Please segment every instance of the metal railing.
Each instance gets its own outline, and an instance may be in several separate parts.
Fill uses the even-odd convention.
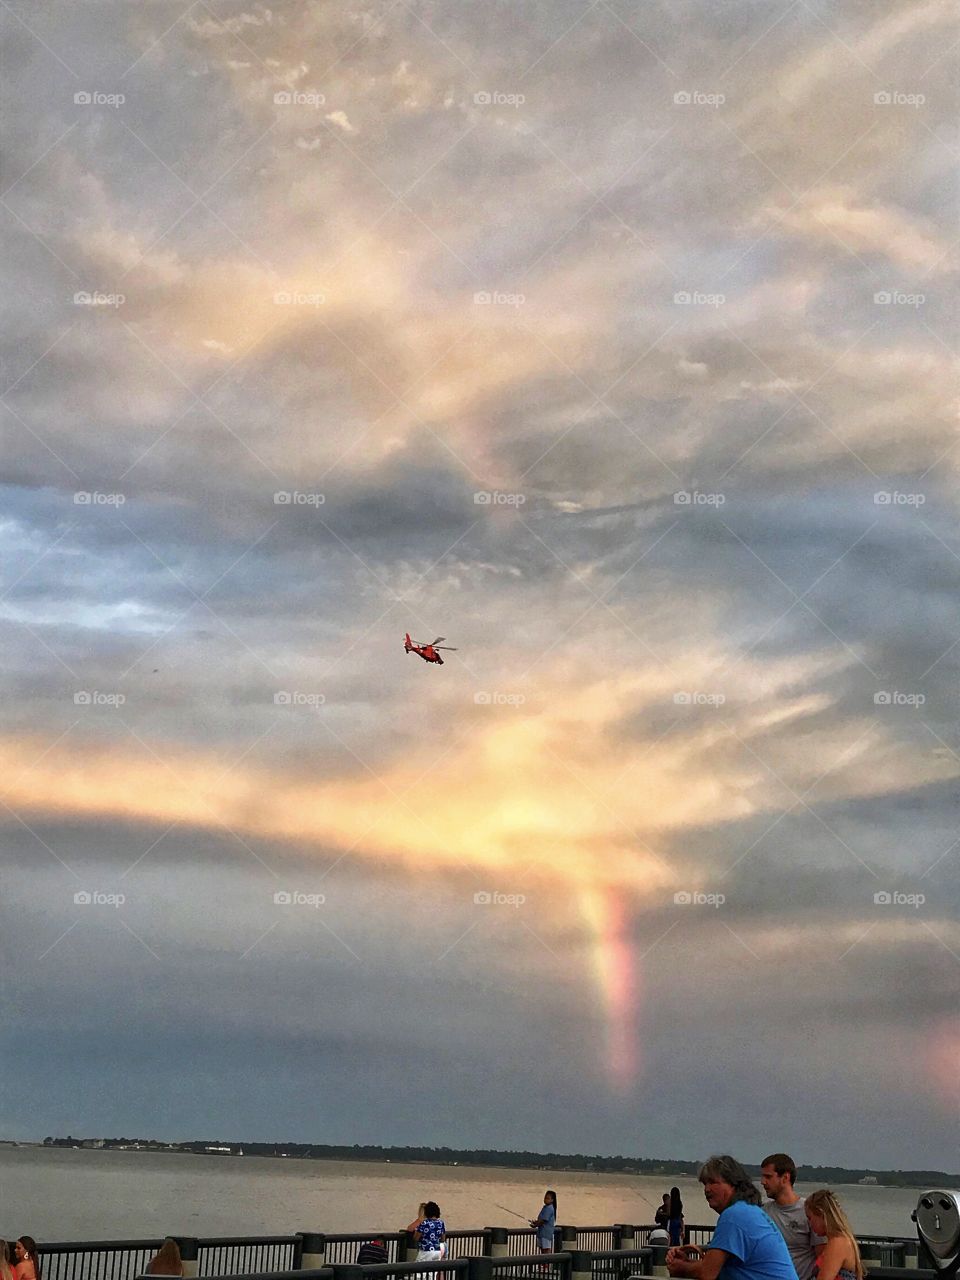
[[[405,1265],[415,1256],[416,1244],[409,1232],[369,1232],[322,1235],[306,1233],[286,1236],[221,1237],[198,1239],[177,1237],[188,1276],[207,1276],[222,1280],[232,1276],[258,1276],[297,1271],[301,1280],[307,1276],[303,1262],[325,1268],[355,1267],[360,1245],[374,1238],[382,1240],[387,1250],[387,1267]],[[557,1227],[554,1254],[539,1255],[535,1230],[528,1228],[487,1228],[447,1233],[448,1254],[443,1267],[455,1278],[468,1260],[492,1256],[499,1269],[512,1259],[504,1274],[525,1280],[516,1260],[523,1259],[530,1274],[542,1278],[557,1274],[564,1280],[563,1264],[551,1261],[576,1252],[589,1253],[597,1259],[597,1280],[619,1280],[620,1272],[611,1264],[648,1248],[652,1226]],[[131,1280],[146,1272],[147,1264],[162,1245],[163,1239],[50,1243],[38,1245],[44,1280]],[[858,1237],[863,1258],[872,1274],[879,1269],[919,1267],[918,1243],[914,1238],[872,1234]],[[715,1227],[690,1223],[685,1230],[686,1242],[704,1244],[713,1236]],[[635,1246],[627,1252],[618,1248],[621,1242]],[[425,1273],[431,1264],[419,1264],[418,1274]]]
[[[531,1254],[538,1254],[538,1249],[536,1235],[536,1230],[529,1228],[506,1228],[507,1245],[511,1256]]]
[[[324,1260],[327,1265],[355,1264],[360,1245],[375,1238],[382,1241],[387,1251],[389,1264],[395,1263],[401,1260],[401,1249],[406,1240],[407,1232],[379,1232],[373,1231],[365,1233],[348,1233],[324,1236]]]
[[[490,1251],[490,1228],[471,1231],[447,1231],[446,1238],[448,1258],[457,1259],[489,1255]]]
[[[554,1253],[531,1256],[527,1254],[506,1258],[476,1258],[468,1260],[467,1280],[571,1280],[571,1253]]]
[[[510,1257],[477,1257],[430,1262],[411,1262],[361,1266],[354,1264],[339,1264],[297,1272],[297,1280],[628,1280],[632,1277],[650,1277],[653,1273],[652,1249],[637,1249],[626,1251],[575,1251],[543,1255],[535,1259],[525,1255]],[[937,1280],[934,1271],[878,1267],[870,1270],[870,1280]],[[290,1280],[289,1273],[265,1272],[224,1277],[224,1280]],[[149,1276],[138,1280],[152,1280]]]
[[[150,1259],[163,1244],[163,1238],[125,1241],[96,1241],[38,1245],[43,1280],[126,1280],[144,1271]]]
[[[241,1238],[233,1237],[208,1238],[198,1241],[198,1275],[220,1277],[237,1273],[278,1272],[298,1269],[300,1265],[300,1236],[275,1236],[271,1237]]]
[[[599,1226],[600,1227],[590,1227],[576,1228],[576,1249],[594,1252],[608,1250],[612,1250],[615,1245],[616,1228]]]

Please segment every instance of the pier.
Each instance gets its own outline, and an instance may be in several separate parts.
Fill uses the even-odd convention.
[[[200,1238],[173,1233],[168,1237],[134,1240],[48,1243],[38,1245],[43,1280],[138,1280],[166,1238],[178,1241],[186,1280],[209,1276],[221,1280],[270,1280],[296,1273],[295,1280],[403,1280],[408,1276],[430,1277],[437,1272],[441,1280],[627,1280],[631,1277],[666,1276],[665,1247],[648,1244],[653,1225],[616,1224],[609,1226],[557,1226],[554,1254],[539,1254],[533,1229],[496,1227],[446,1232],[448,1257],[438,1263],[416,1262],[418,1247],[410,1232],[327,1233],[307,1231],[291,1235]],[[914,1237],[867,1235],[857,1238],[871,1280],[935,1280],[936,1274]],[[361,1243],[374,1237],[382,1240],[388,1251],[388,1263],[361,1267],[355,1261]],[[713,1226],[689,1225],[685,1232],[685,1243],[704,1244],[713,1236]]]

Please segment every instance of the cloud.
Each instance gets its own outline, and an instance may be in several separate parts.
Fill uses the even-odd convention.
[[[828,1077],[850,1120],[842,1143],[901,1153],[942,1132],[937,1098],[903,1094],[889,1053],[920,988],[944,981],[956,904],[943,884],[956,775],[956,408],[949,299],[956,267],[945,2],[820,15],[801,5],[767,16],[748,5],[578,9],[544,1],[516,10],[447,5],[423,14],[342,6],[188,14],[171,28],[148,6],[117,18],[104,65],[103,13],[61,5],[14,32],[6,204],[13,276],[7,306],[3,554],[9,686],[0,796],[50,847],[37,844],[15,818],[19,896],[48,946],[72,921],[29,891],[43,859],[112,866],[157,841],[181,877],[351,867],[354,921],[376,897],[378,928],[343,937],[376,971],[342,985],[318,1049],[335,1067],[383,1048],[357,1021],[367,1001],[417,1073],[390,975],[439,954],[473,923],[463,884],[537,886],[543,920],[472,929],[436,1013],[454,1082],[508,1006],[510,1028],[589,1026],[573,1072],[550,1053],[553,1093],[615,1146],[609,1054],[617,990],[652,1021],[637,1106],[655,1097],[650,1142],[690,1143],[663,1119],[679,1109],[656,1075],[677,1083],[692,1133],[719,1136],[712,1064],[721,1059],[739,1081],[721,1111],[741,1123],[756,1116],[757,1043],[788,1043],[770,1122],[812,1133],[814,1111],[781,1101]],[[215,956],[187,947],[207,926],[230,955],[250,945],[261,899],[204,884],[205,918],[186,928],[169,902],[170,942],[197,960],[196,1025],[231,987]],[[228,1015],[268,1007],[243,1044],[277,1030],[292,1046],[314,937],[300,924],[282,935],[270,976]],[[906,886],[938,860],[936,908],[871,930],[873,872]],[[671,923],[675,888],[729,884],[728,929]],[[108,991],[124,961],[79,945],[78,984]],[[402,654],[404,630],[458,646],[441,670]],[[144,1015],[96,1006],[104,1027],[136,1044]],[[939,993],[923,1009],[941,1058],[952,1043]],[[876,1129],[863,1102],[863,1078],[903,1121]],[[125,88],[121,106],[73,102],[76,86]],[[57,1004],[56,986],[28,964],[32,1007]],[[826,992],[844,1037],[811,1039]],[[116,306],[75,305],[82,291],[124,296]],[[401,890],[416,927],[399,930],[391,913]],[[124,695],[123,705],[75,703],[77,692]],[[321,705],[274,703],[278,691],[325,698]],[[442,910],[410,905],[442,881]],[[355,964],[330,936],[323,962]],[[549,1018],[527,990],[552,993]],[[841,1153],[824,1124],[823,1159]],[[797,988],[797,957],[817,973]],[[630,987],[616,963],[636,956]],[[680,88],[714,97],[676,103]]]
[[[340,110],[326,114],[325,118],[348,134],[356,134],[357,130],[350,122],[345,112]]]

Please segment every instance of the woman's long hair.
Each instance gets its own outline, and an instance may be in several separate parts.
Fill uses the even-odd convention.
[[[37,1280],[40,1280],[41,1274],[41,1265],[37,1250],[36,1242],[33,1237],[27,1235],[23,1235],[18,1238],[17,1242],[23,1246],[26,1259],[33,1263],[34,1268]]]
[[[678,1187],[672,1187],[670,1193],[670,1201],[669,1216],[670,1220],[678,1220],[682,1218],[683,1214],[683,1206],[680,1191]]]
[[[759,1207],[763,1200],[745,1168],[730,1155],[716,1155],[709,1158],[701,1167],[698,1174],[698,1180],[702,1183],[714,1180],[726,1182],[734,1188],[734,1194],[731,1202],[742,1201]]]
[[[548,1188],[544,1194],[549,1197],[555,1211],[554,1224],[555,1227],[559,1225],[558,1218],[558,1204],[556,1191]]]
[[[147,1268],[148,1274],[164,1276],[181,1276],[183,1271],[181,1255],[177,1242],[171,1238],[167,1238],[156,1255],[149,1263]]]
[[[5,1280],[12,1280],[14,1274],[12,1267],[12,1252],[10,1244],[6,1240],[0,1239],[0,1276]]]
[[[806,1206],[812,1211],[823,1217],[827,1238],[842,1236],[848,1241],[854,1258],[854,1270],[859,1280],[863,1280],[865,1273],[857,1241],[850,1223],[834,1192],[827,1189],[818,1189],[806,1197]]]

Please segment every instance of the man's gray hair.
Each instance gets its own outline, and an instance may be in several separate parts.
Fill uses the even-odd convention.
[[[726,1182],[734,1188],[734,1195],[731,1202],[741,1201],[758,1206],[762,1203],[762,1198],[743,1165],[729,1155],[713,1155],[699,1169],[698,1178],[701,1183],[716,1180]]]

